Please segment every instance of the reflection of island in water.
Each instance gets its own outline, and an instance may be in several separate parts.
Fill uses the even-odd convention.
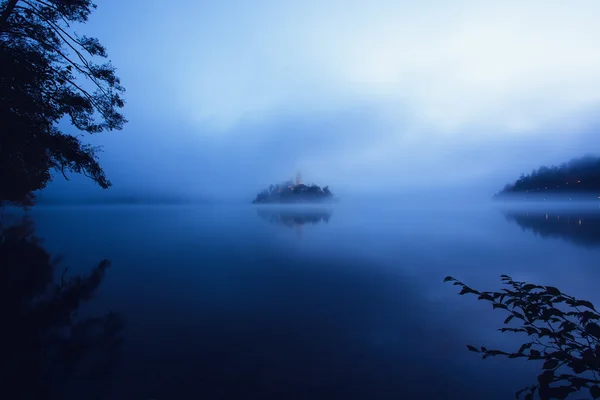
[[[121,341],[122,321],[118,314],[112,313],[84,318],[77,317],[80,306],[90,300],[101,283],[109,264],[107,260],[102,261],[87,275],[70,276],[66,270],[58,270],[59,260],[44,249],[41,240],[37,238],[31,221],[25,220],[20,223],[9,226],[0,225],[0,309],[3,325],[0,341],[2,352],[3,373],[0,381],[4,398],[25,399],[104,399],[106,386],[118,358]]]
[[[257,215],[262,218],[271,223],[299,229],[304,225],[308,224],[315,225],[323,222],[328,223],[332,215],[332,210],[323,208],[293,209],[271,208],[257,208]]]
[[[600,213],[568,211],[539,212],[509,211],[505,211],[504,214],[507,220],[514,220],[522,229],[532,230],[535,234],[539,235],[543,238],[560,238],[579,245],[587,247],[596,247],[600,246]]]

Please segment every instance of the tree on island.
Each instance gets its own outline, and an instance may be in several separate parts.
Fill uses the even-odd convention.
[[[527,175],[523,174],[513,184],[507,184],[504,188],[497,196],[501,196],[518,193],[530,194],[571,193],[598,193],[600,196],[600,158],[592,155],[588,155],[581,158],[571,160],[558,166],[547,167],[543,166]]]
[[[84,133],[94,134],[106,130],[121,129],[127,121],[118,110],[125,105],[121,96],[124,90],[111,62],[95,63],[95,58],[107,58],[106,50],[97,39],[72,33],[71,25],[86,22],[96,5],[90,0],[4,0],[0,5],[0,100],[0,203],[10,203],[21,206],[31,206],[35,199],[34,192],[45,187],[52,178],[51,171],[58,170],[66,177],[66,171],[87,175],[104,189],[111,185],[98,161],[97,153],[100,149],[84,144],[81,139]],[[66,117],[82,134],[75,136],[62,132],[56,125]]]
[[[600,315],[592,303],[563,293],[555,287],[530,284],[514,280],[508,276],[502,274],[502,281],[509,287],[497,292],[480,292],[451,277],[446,277],[444,281],[461,287],[460,295],[471,294],[492,304],[493,309],[503,309],[509,314],[503,323],[507,325],[499,331],[527,335],[529,339],[515,351],[504,351],[468,345],[468,350],[482,354],[483,359],[493,356],[501,356],[509,358],[522,358],[535,361],[543,361],[542,371],[537,378],[538,383],[520,390],[516,393],[517,399],[523,395],[527,400],[533,399],[536,394],[543,400],[550,399],[565,399],[571,395],[586,391],[595,399],[600,398]]]
[[[309,186],[301,183],[297,184],[290,180],[279,184],[271,185],[259,193],[253,201],[253,203],[282,203],[305,202],[311,202],[326,201],[332,199],[333,195],[327,185],[322,189],[318,186],[313,184]]]

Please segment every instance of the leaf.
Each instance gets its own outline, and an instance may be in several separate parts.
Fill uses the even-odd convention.
[[[531,341],[530,343],[526,343],[521,346],[518,351],[519,354],[522,354],[524,350],[530,348],[532,345]]]
[[[480,351],[475,347],[471,345],[467,345],[467,347],[470,351],[479,353]]]
[[[478,297],[478,300],[482,300],[494,301],[494,299],[489,294],[483,293]]]
[[[598,385],[594,385],[589,388],[590,393],[594,400],[595,399],[600,398],[600,388]]]
[[[463,286],[462,290],[459,293],[459,295],[469,294],[470,293],[478,294],[480,293],[476,291],[467,286]]]
[[[510,315],[504,320],[504,324],[508,324],[514,317],[514,315],[510,314],[512,315]]]
[[[500,308],[504,309],[508,309],[506,305],[498,303],[495,303],[491,306],[493,306],[493,309]]]
[[[537,377],[537,379],[540,385],[547,385],[552,382],[552,381],[554,377],[554,371],[552,370],[545,370],[544,372]]]
[[[539,337],[548,336],[552,335],[552,331],[551,331],[547,328],[541,327]]]
[[[535,359],[539,359],[541,357],[541,353],[538,351],[534,349],[530,350],[530,359],[535,358]]]
[[[547,293],[551,295],[557,296],[561,295],[561,294],[560,290],[555,287],[550,286],[546,286],[545,288]]]
[[[555,368],[559,365],[559,361],[552,359],[550,359],[544,363],[542,368],[546,370]]]
[[[513,310],[513,315],[518,318],[522,320],[525,320],[525,318],[521,313],[514,311]]]
[[[514,298],[512,298],[508,300],[503,304],[506,304],[507,306],[511,304],[516,302],[518,300]]]
[[[446,276],[443,281],[444,282],[455,281],[456,279],[450,276]]]
[[[585,331],[589,334],[597,338],[598,339],[600,339],[600,326],[595,323],[591,322],[585,326]]]
[[[574,303],[575,306],[583,306],[589,308],[593,310],[595,310],[595,309],[592,303],[588,301],[583,300],[579,300]]]
[[[587,370],[587,368],[581,359],[574,359],[573,361],[568,364],[571,368],[575,374],[580,374]]]
[[[583,311],[579,316],[579,317],[581,321],[584,325],[588,323],[590,319],[591,320],[598,320],[599,318],[595,313],[587,310],[585,311]]]
[[[534,335],[538,333],[537,329],[533,327],[529,326],[528,326],[524,328],[528,334],[529,335]]]
[[[515,332],[513,333],[522,332],[526,332],[525,329],[521,328],[500,328],[499,330],[502,332]]]
[[[594,352],[592,349],[587,349],[581,354],[582,358],[582,359],[585,364],[592,365],[595,363],[596,359]]]

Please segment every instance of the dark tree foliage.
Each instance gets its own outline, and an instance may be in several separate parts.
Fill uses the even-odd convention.
[[[102,398],[103,389],[117,359],[121,340],[122,321],[116,313],[86,318],[77,318],[77,313],[83,303],[90,300],[101,283],[109,265],[107,260],[102,261],[88,275],[67,277],[64,270],[60,276],[56,276],[59,259],[52,257],[41,245],[40,239],[35,236],[33,224],[25,219],[21,224],[8,227],[0,227],[0,313],[2,320],[0,339],[2,371],[0,378],[0,396],[9,399],[35,399]],[[78,387],[85,395],[75,394],[71,397],[73,382],[85,382],[84,387]]]
[[[91,0],[0,0],[0,201],[25,206],[33,205],[34,191],[44,188],[51,179],[51,170],[58,170],[66,177],[66,171],[87,175],[105,189],[111,184],[98,162],[97,149],[81,142],[82,133],[75,137],[60,130],[57,124],[66,118],[79,132],[93,134],[106,130],[121,129],[127,120],[117,111],[125,105],[121,96],[124,90],[111,62],[95,63],[95,59],[107,58],[106,50],[97,39],[72,33],[72,25],[86,22],[96,6]]]
[[[600,397],[600,316],[592,303],[565,294],[555,287],[530,284],[514,280],[508,276],[502,274],[502,282],[508,286],[499,292],[479,292],[452,277],[446,277],[444,281],[461,287],[460,295],[473,294],[492,304],[493,309],[503,309],[509,314],[503,323],[517,322],[519,324],[498,329],[502,332],[520,333],[528,335],[527,341],[516,351],[508,352],[467,345],[469,350],[481,354],[484,359],[491,356],[499,356],[543,361],[542,371],[537,378],[538,383],[518,391],[516,397],[524,395],[525,399],[533,399],[536,394],[542,399],[564,399],[573,394],[580,394],[585,390],[595,399]]]
[[[252,203],[285,203],[308,202],[315,202],[331,200],[333,195],[330,191],[328,186],[322,189],[316,185],[311,185],[309,186],[302,184],[295,185],[291,180],[280,184],[271,185],[258,194]]]
[[[543,166],[527,175],[524,174],[512,184],[507,184],[503,190],[498,195],[505,195],[518,193],[529,194],[572,193],[598,193],[596,196],[600,195],[600,158],[590,155],[580,158],[572,160],[559,166],[547,167]]]

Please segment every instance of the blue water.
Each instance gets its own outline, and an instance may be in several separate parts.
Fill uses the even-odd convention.
[[[54,254],[62,254],[71,273],[84,273],[105,257],[113,263],[94,300],[84,309],[90,314],[113,310],[124,316],[124,343],[117,367],[106,387],[108,399],[379,399],[415,398],[510,399],[518,389],[534,383],[540,366],[534,362],[491,358],[484,360],[464,347],[468,344],[511,350],[523,343],[518,336],[498,333],[505,315],[473,297],[459,296],[457,288],[441,281],[449,274],[481,290],[499,290],[501,273],[532,282],[557,286],[566,292],[600,304],[598,257],[600,253],[600,228],[594,212],[550,210],[520,211],[508,218],[496,205],[482,204],[461,205],[339,204],[330,207],[303,209],[235,205],[219,206],[174,206],[38,207],[31,212],[45,247]]]

